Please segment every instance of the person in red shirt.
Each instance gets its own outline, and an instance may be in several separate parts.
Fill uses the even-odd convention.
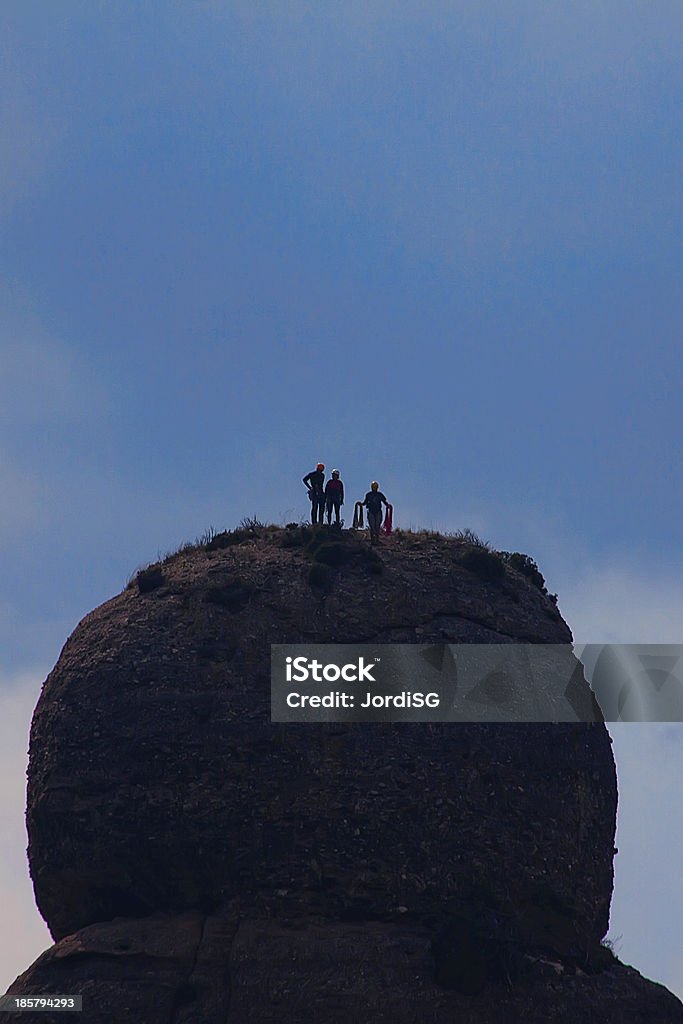
[[[327,516],[327,524],[331,525],[332,512],[334,508],[335,516],[335,525],[340,525],[340,509],[344,502],[344,488],[343,483],[340,479],[340,471],[336,469],[332,471],[331,478],[328,482],[325,488],[325,493]]]

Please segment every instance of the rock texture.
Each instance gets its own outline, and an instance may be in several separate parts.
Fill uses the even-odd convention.
[[[82,620],[46,682],[32,726],[28,798],[29,856],[36,898],[56,942],[10,989],[11,993],[82,992],[89,1021],[207,1022],[277,1021],[548,1021],[680,1021],[683,1008],[673,996],[616,961],[600,944],[608,926],[616,803],[615,769],[605,725],[270,724],[269,644],[296,642],[570,642],[571,634],[543,589],[508,563],[498,565],[460,540],[404,533],[385,540],[378,557],[357,535],[270,528],[236,532],[170,558]]]
[[[477,994],[462,993],[435,981],[431,931],[412,923],[398,925],[379,921],[347,922],[312,917],[272,920],[226,909],[214,915],[157,916],[92,925],[52,946],[10,989],[17,993],[83,993],[84,1014],[2,1014],[11,1023],[73,1020],[85,1024],[138,1021],[147,1024],[312,1024],[348,1024],[359,1020],[382,1024],[488,1024],[568,1022],[572,1024],[668,1024],[681,1021],[682,1004],[661,986],[643,979],[636,971],[616,962],[600,973],[587,973],[552,956],[523,955],[513,977],[492,978]]]

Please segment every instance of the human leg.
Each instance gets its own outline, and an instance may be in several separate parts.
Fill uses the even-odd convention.
[[[368,511],[368,523],[370,530],[372,543],[376,542],[379,536],[379,531],[381,523],[381,513],[375,513]]]

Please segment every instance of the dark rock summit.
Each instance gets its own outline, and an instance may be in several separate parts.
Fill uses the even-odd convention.
[[[245,1022],[472,1022],[671,1022],[683,1020],[683,1007],[670,993],[621,964],[601,943],[609,922],[617,786],[609,737],[602,722],[569,724],[270,723],[270,644],[275,643],[569,643],[572,636],[542,584],[520,557],[506,559],[461,539],[397,533],[376,552],[355,535],[305,529],[256,528],[223,534],[145,571],[121,594],[87,616],[71,636],[42,692],[32,725],[28,793],[29,858],[37,902],[56,942],[10,989],[11,994],[82,993],[87,1024],[135,1020],[151,1024],[241,1024]]]

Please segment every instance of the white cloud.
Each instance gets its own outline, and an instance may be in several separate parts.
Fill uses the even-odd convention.
[[[78,609],[75,614],[69,615],[65,600],[59,603],[59,615],[34,614],[10,600],[3,600],[0,594],[0,694],[2,690],[2,671],[9,672],[27,663],[30,659],[38,657],[45,660],[56,661],[61,649],[77,622],[75,615],[83,615],[87,609]]]
[[[578,643],[613,643],[636,644],[652,643],[673,644],[682,642],[683,604],[683,583],[679,577],[670,576],[656,570],[651,572],[636,567],[612,565],[590,567],[585,564],[574,576],[560,586],[560,604],[563,615],[570,625]]]
[[[35,906],[25,851],[27,843],[24,820],[28,735],[32,713],[40,691],[40,685],[46,674],[41,668],[10,678],[0,679],[0,811],[3,827],[0,831],[0,900],[3,910],[0,926],[0,993],[4,992],[18,974],[23,972],[53,941]]]
[[[683,915],[683,890],[679,868],[683,857],[683,819],[680,809],[680,780],[683,775],[683,724],[647,723],[610,723],[608,728],[613,738],[619,789],[617,855],[615,859],[615,884],[609,936],[617,941],[617,955],[649,978],[661,982],[683,999],[683,963],[680,958],[680,922]],[[552,521],[541,511],[530,507],[521,518],[515,509],[506,518],[499,511],[493,518],[507,524],[508,532],[522,534],[525,546],[547,574],[550,590],[558,589],[560,609],[578,644],[679,644],[683,642],[683,581],[673,568],[649,567],[628,551],[600,561],[566,522]]]
[[[669,974],[669,988],[683,1000],[683,957],[677,954],[672,956],[670,962],[671,966]]]
[[[610,935],[615,939],[621,936],[617,950],[619,957],[634,966],[645,976],[662,983],[683,998],[683,964],[680,958],[680,922],[683,915],[683,892],[680,879],[680,865],[683,860],[683,817],[680,810],[680,780],[683,775],[683,725],[643,723],[612,724],[608,727],[613,739],[619,789],[617,848],[619,852],[615,859],[615,888],[610,921]]]

